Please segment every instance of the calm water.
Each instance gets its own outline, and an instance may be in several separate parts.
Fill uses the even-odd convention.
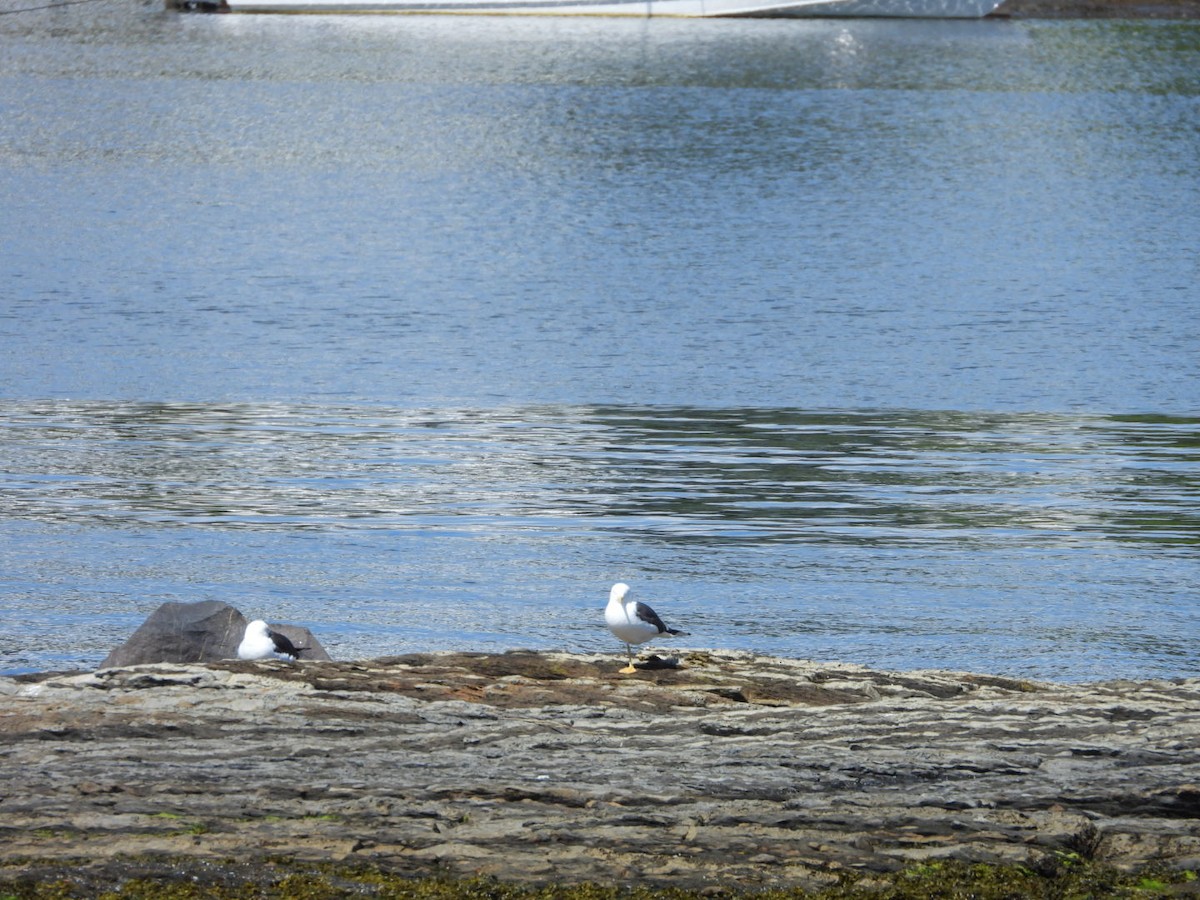
[[[228,600],[247,614],[310,625],[336,657],[432,648],[619,650],[599,615],[611,582],[625,579],[699,645],[898,667],[954,667],[1061,679],[1194,675],[1200,662],[1200,26],[1186,23],[631,21],[182,17],[121,0],[0,16],[0,671],[93,666],[163,601]],[[0,12],[38,4],[0,0]]]

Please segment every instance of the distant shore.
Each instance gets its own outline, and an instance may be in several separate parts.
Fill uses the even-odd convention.
[[[0,678],[0,723],[7,751],[0,758],[0,877],[35,879],[69,871],[71,878],[119,879],[168,859],[217,872],[231,860],[251,870],[287,859],[303,865],[364,865],[407,876],[487,877],[520,884],[620,884],[698,890],[824,889],[847,878],[867,884],[919,863],[1056,867],[1063,859],[1097,861],[1122,870],[1160,864],[1191,878],[1200,866],[1200,679],[1063,685],[963,673],[897,672],[713,651],[683,653],[680,666],[619,675],[620,657],[552,653],[430,654],[351,662],[160,664],[67,675]]]
[[[1005,0],[992,16],[1026,19],[1041,18],[1059,19],[1080,18],[1167,19],[1200,19],[1200,0],[1165,0],[1161,3],[1154,0]]]
[[[989,17],[997,18],[1032,19],[1146,19],[1179,20],[1200,19],[1200,0],[1005,0]],[[218,11],[220,0],[165,0],[168,9],[198,10],[212,12]]]

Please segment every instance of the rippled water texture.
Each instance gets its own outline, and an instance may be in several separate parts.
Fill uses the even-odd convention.
[[[17,661],[45,659],[66,616],[93,655],[116,642],[159,602],[217,597],[247,611],[306,621],[342,655],[380,654],[426,647],[558,647],[591,651],[607,645],[596,614],[609,582],[628,579],[693,632],[693,644],[911,666],[962,666],[1063,676],[1187,670],[1196,661],[1193,572],[1198,525],[1195,476],[1200,421],[1151,418],[617,407],[410,411],[261,406],[202,406],[32,404],[13,411],[0,437],[8,471],[0,497],[7,510],[3,559],[12,629],[30,644]]]
[[[0,670],[94,665],[163,601],[228,600],[248,614],[309,625],[339,657],[438,648],[558,647],[620,652],[599,616],[610,583],[624,579],[700,645],[899,667],[940,666],[1059,678],[1193,674],[1196,669],[1200,320],[1200,26],[1133,22],[582,21],[509,19],[180,16],[124,0],[97,2],[0,18]]]

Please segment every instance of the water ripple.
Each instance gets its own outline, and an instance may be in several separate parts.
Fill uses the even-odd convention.
[[[420,411],[280,406],[34,404],[10,408],[0,438],[6,464],[0,494],[10,517],[60,522],[281,529],[500,528],[635,532],[648,539],[712,544],[729,542],[1008,544],[1110,540],[1185,546],[1197,542],[1198,420],[1183,418],[965,415],[930,412],[823,412],[598,407]]]

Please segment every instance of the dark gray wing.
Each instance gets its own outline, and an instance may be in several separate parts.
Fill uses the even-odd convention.
[[[648,623],[656,627],[659,633],[664,633],[670,631],[653,609],[647,605],[639,601],[635,601],[635,614],[638,620]]]
[[[300,651],[285,635],[268,629],[268,634],[274,643],[275,651],[295,658],[299,657]]]

